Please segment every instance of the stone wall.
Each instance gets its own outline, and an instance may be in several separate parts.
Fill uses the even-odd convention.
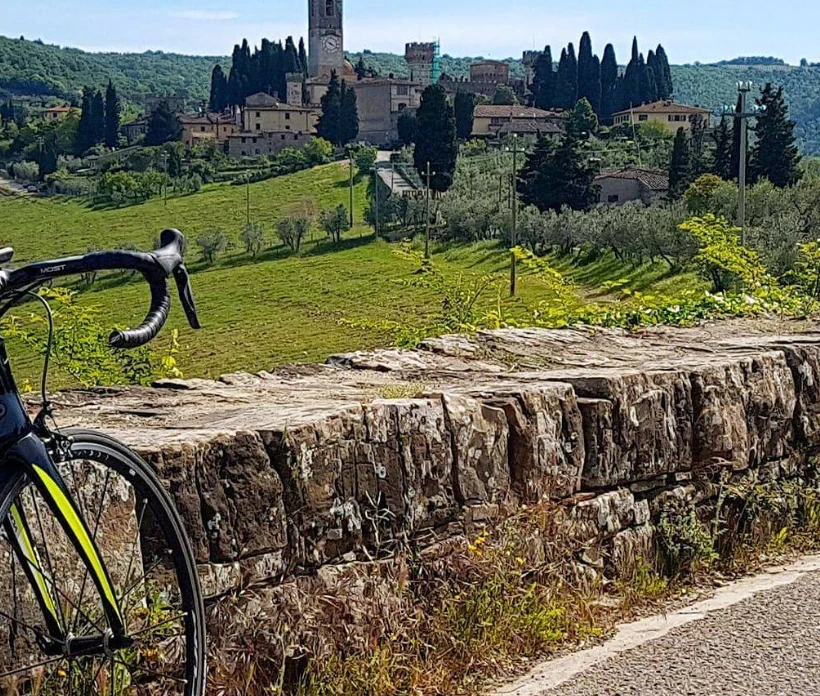
[[[602,540],[601,552],[583,563],[621,573],[652,547],[652,515],[669,496],[688,499],[710,495],[699,482],[722,470],[753,471],[760,477],[794,473],[820,441],[820,336],[797,323],[730,322],[692,329],[659,329],[633,333],[611,330],[505,330],[427,340],[415,351],[390,350],[334,356],[326,365],[285,368],[272,373],[227,375],[218,380],[165,381],[151,389],[97,390],[62,394],[58,422],[96,426],[130,443],[156,467],[184,515],[209,596],[257,582],[277,584],[290,577],[318,577],[335,565],[389,558],[396,548],[425,549],[497,514],[548,497],[564,505],[577,537]]]

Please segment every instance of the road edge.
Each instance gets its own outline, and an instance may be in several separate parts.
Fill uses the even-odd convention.
[[[809,555],[790,563],[773,566],[756,575],[732,582],[716,590],[713,596],[686,606],[667,614],[654,615],[640,620],[619,625],[615,635],[603,644],[555,659],[540,662],[525,675],[511,682],[497,686],[488,692],[487,696],[546,696],[555,688],[612,657],[663,637],[675,628],[700,620],[714,612],[734,605],[752,597],[761,592],[791,584],[810,573],[820,571],[820,555]]]

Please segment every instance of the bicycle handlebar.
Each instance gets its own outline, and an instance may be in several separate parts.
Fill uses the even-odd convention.
[[[184,236],[177,229],[166,229],[160,236],[160,248],[152,252],[108,251],[92,252],[85,255],[37,263],[12,271],[0,271],[0,293],[6,293],[42,283],[53,278],[82,273],[103,270],[135,270],[140,272],[148,283],[151,291],[151,300],[148,312],[142,323],[135,328],[111,332],[109,339],[110,346],[117,348],[135,348],[146,344],[156,336],[167,321],[171,303],[167,282],[170,276],[174,276],[183,308],[192,328],[200,329],[195,302],[183,256]]]

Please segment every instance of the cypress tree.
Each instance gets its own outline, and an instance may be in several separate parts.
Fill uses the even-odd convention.
[[[307,55],[304,40],[302,36],[299,42],[298,51],[299,59],[301,67],[303,74],[308,75],[308,59]]]
[[[217,64],[213,69],[211,77],[211,81],[209,101],[209,110],[215,112],[220,112],[226,109],[228,102],[228,87],[227,80],[223,71],[221,65]]]
[[[337,73],[333,71],[328,85],[328,89],[321,99],[321,115],[316,124],[316,131],[319,136],[337,146],[341,144],[341,121],[342,99],[340,82]]]
[[[417,122],[416,144],[414,150],[414,166],[426,183],[427,163],[434,174],[430,179],[430,188],[437,192],[443,192],[449,189],[452,184],[458,156],[458,148],[455,117],[453,108],[449,103],[444,88],[440,85],[431,85],[424,90],[416,116]]]
[[[577,210],[588,210],[598,201],[598,190],[594,183],[596,170],[589,162],[579,139],[569,130],[557,144],[547,137],[540,138],[534,150],[527,158],[518,178],[517,189],[524,204],[536,206],[540,211],[550,210],[560,211],[565,206]]]
[[[76,135],[75,144],[75,151],[77,155],[81,155],[94,145],[93,107],[92,104],[93,100],[94,90],[89,87],[84,87],[83,92],[81,106],[81,114]]]
[[[288,36],[285,44],[283,60],[283,69],[285,80],[288,73],[296,73],[300,72],[300,61],[297,49],[292,36]]]
[[[795,122],[788,118],[789,111],[784,99],[782,86],[775,89],[771,83],[767,83],[756,101],[761,110],[754,128],[756,139],[752,152],[750,163],[750,174],[753,182],[765,178],[778,187],[792,186],[802,177],[799,167],[801,161],[794,134]]]
[[[715,146],[711,168],[711,172],[722,179],[728,181],[732,180],[733,176],[732,163],[732,136],[727,117],[722,117],[719,125],[712,134]]]
[[[170,141],[180,140],[182,133],[182,127],[180,122],[176,115],[170,108],[169,104],[163,100],[157,106],[150,116],[145,141],[146,145],[153,146],[158,146]]]
[[[603,120],[608,123],[611,122],[612,115],[618,108],[617,100],[618,66],[614,49],[613,44],[608,44],[605,48],[601,65],[601,101],[600,114]]]
[[[688,137],[685,130],[681,127],[677,132],[674,141],[669,171],[669,190],[668,195],[670,200],[679,200],[683,195],[690,182],[690,153]]]
[[[658,69],[655,76],[658,83],[658,95],[659,99],[666,100],[670,99],[674,92],[671,70],[667,55],[663,46],[659,44],[655,52]]]
[[[365,78],[367,74],[367,69],[363,59],[363,55],[360,55],[354,67],[354,71],[356,74],[358,79],[361,80]]]
[[[573,45],[569,44],[568,48],[562,50],[557,72],[556,81],[555,105],[560,108],[564,109],[568,109],[572,108],[577,100],[578,78],[577,60],[575,54]]]
[[[600,62],[596,64],[597,58],[593,56],[591,40],[589,33],[585,31],[580,39],[578,58],[578,84],[577,99],[586,98],[597,114],[600,108],[601,92],[601,85]]]
[[[109,80],[105,96],[105,114],[104,137],[106,146],[110,147],[114,147],[118,144],[119,136],[121,105],[116,90],[111,80]]]
[[[105,135],[105,104],[103,96],[99,90],[95,90],[92,102],[93,126],[93,143],[96,144],[103,142]]]
[[[473,130],[474,118],[474,112],[476,100],[476,95],[472,93],[462,92],[458,92],[455,97],[454,102],[454,112],[456,123],[457,137],[462,140],[466,140],[470,138]]]
[[[533,96],[533,103],[537,108],[546,109],[550,109],[555,107],[556,75],[554,71],[551,51],[551,47],[547,45],[542,53],[539,54],[534,67],[535,73],[531,89]]]
[[[658,90],[653,69],[645,63],[641,54],[639,61],[640,93],[641,103],[652,103],[658,100]]]
[[[340,125],[339,129],[340,141],[340,145],[345,145],[352,142],[357,138],[359,131],[359,120],[357,106],[357,98],[355,90],[347,85],[344,79],[341,84],[340,111]]]

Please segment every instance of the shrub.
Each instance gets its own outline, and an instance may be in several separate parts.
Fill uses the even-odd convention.
[[[197,237],[196,242],[200,249],[202,256],[202,260],[209,264],[214,262],[218,254],[223,252],[229,247],[229,241],[224,231],[216,228],[212,228],[205,231]]]
[[[336,208],[325,210],[321,215],[320,222],[323,229],[334,243],[338,244],[341,240],[343,233],[350,229],[350,225],[348,212],[344,205],[340,204]]]
[[[378,155],[378,151],[376,147],[361,145],[355,149],[353,156],[357,168],[364,173],[370,173],[373,171]]]
[[[311,223],[310,218],[305,215],[298,215],[281,219],[277,224],[277,235],[282,242],[294,252],[299,252],[303,239],[309,234]]]
[[[99,310],[95,307],[77,303],[77,293],[65,288],[43,289],[39,292],[50,304],[54,315],[55,327],[52,355],[53,364],[84,386],[128,384],[147,384],[159,377],[182,377],[175,358],[179,351],[176,330],[172,334],[171,348],[163,355],[146,346],[134,350],[124,351],[111,348],[108,342],[110,328],[99,321]],[[39,355],[45,355],[47,347],[47,321],[42,312],[33,312],[27,316],[10,316],[2,322],[4,334],[20,340]]]
[[[302,156],[309,166],[315,166],[327,163],[331,161],[334,152],[333,145],[323,138],[315,137],[306,143],[302,149]]]
[[[259,252],[263,249],[266,241],[266,236],[263,228],[259,223],[251,222],[244,225],[240,234],[240,239],[245,246],[246,252],[255,258]]]

